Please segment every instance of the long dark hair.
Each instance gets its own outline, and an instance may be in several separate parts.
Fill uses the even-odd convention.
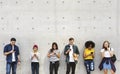
[[[106,42],[108,43],[108,47],[110,47],[110,42],[108,41],[104,41],[103,43],[103,47],[102,48],[106,50],[107,50],[105,46],[104,46]]]
[[[52,45],[52,49],[51,47],[50,52],[53,52],[53,50],[58,50],[58,46],[56,42],[53,42]],[[55,44],[56,48],[56,49],[53,48]]]

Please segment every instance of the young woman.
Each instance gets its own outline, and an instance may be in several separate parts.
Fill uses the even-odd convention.
[[[104,41],[103,46],[102,50],[101,48],[101,52],[102,58],[103,58],[101,63],[99,67],[100,69],[100,67],[103,68],[104,72],[104,74],[108,74],[108,70],[110,70],[111,74],[115,74],[116,69],[113,62],[111,61],[111,57],[112,57],[114,53],[114,49],[112,48],[110,48],[110,44],[109,41]]]
[[[33,50],[31,54],[31,64],[32,74],[39,74],[39,56],[38,47],[39,46],[35,45],[33,46]]]
[[[60,50],[59,52],[58,46],[56,42],[55,41],[52,45],[52,47],[49,51],[47,56],[48,56],[50,63],[50,74],[54,74],[53,73],[54,70],[55,74],[58,74],[59,62],[60,54]]]
[[[91,74],[91,71],[95,70],[94,69],[94,60],[93,62],[94,58],[95,49],[94,51],[95,43],[92,41],[87,41],[85,44],[85,49],[83,55],[84,59],[84,63],[87,73],[87,74]]]

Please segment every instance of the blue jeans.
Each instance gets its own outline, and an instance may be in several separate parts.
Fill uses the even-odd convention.
[[[32,74],[39,74],[39,63],[37,62],[32,62],[31,64]]]
[[[10,74],[11,70],[12,67],[12,74],[16,74],[17,63],[16,62],[10,63],[7,62],[6,67],[6,74]]]
[[[95,70],[94,69],[94,61],[92,60],[86,60],[85,59],[84,64],[86,68],[87,74],[91,74],[91,71]]]

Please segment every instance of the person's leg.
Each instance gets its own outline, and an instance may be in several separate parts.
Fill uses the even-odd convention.
[[[72,62],[71,65],[72,69],[72,73],[70,74],[75,74],[76,65],[75,62]]]
[[[36,63],[36,74],[39,74],[39,63]]]
[[[53,74],[53,69],[54,65],[51,61],[50,63],[50,74]]]
[[[6,66],[6,74],[10,74],[11,68],[11,63],[7,63]]]
[[[112,70],[111,69],[111,74],[115,74],[116,73]]]
[[[12,74],[16,74],[17,63],[15,62],[13,63],[12,64]]]
[[[70,72],[70,63],[67,63],[67,67],[66,74],[69,74]]]
[[[108,72],[108,70],[106,68],[104,71],[104,74],[107,74]]]
[[[88,61],[84,61],[84,63],[86,70],[87,74],[90,74],[90,66]]]
[[[31,66],[32,74],[35,74],[35,65],[32,61]]]
[[[58,74],[59,62],[56,62],[55,65],[55,74]]]

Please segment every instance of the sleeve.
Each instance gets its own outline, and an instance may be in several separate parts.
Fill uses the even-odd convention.
[[[7,44],[4,48],[4,52],[3,50],[4,54],[6,52],[8,52],[8,48]]]
[[[37,55],[38,59],[40,59],[40,55],[39,57],[40,53],[38,51]]]
[[[18,50],[17,54],[20,55],[19,48],[17,45],[17,52]]]
[[[50,52],[51,48],[48,52],[50,55]]]
[[[57,54],[61,52],[60,51],[58,48]]]
[[[30,56],[30,60],[32,58],[33,54],[31,51]]]
[[[78,47],[76,45],[76,51],[77,49],[76,53],[79,54],[80,54]]]
[[[104,48],[103,50],[102,48],[100,52],[104,52]]]
[[[64,51],[64,55],[68,55],[66,54],[67,50],[67,46],[65,46]]]
[[[111,47],[111,51],[114,51],[113,47],[112,49]]]

